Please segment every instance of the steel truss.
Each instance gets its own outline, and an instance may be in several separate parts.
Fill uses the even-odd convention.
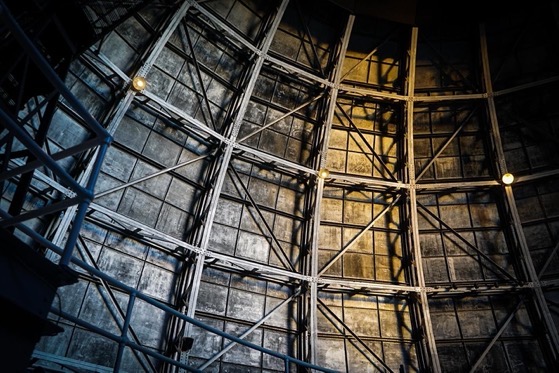
[[[297,1],[283,0],[263,22],[254,39],[247,36],[203,2],[187,0],[180,5],[134,73],[129,76],[94,46],[81,58],[107,80],[129,87],[116,101],[104,129],[51,71],[29,43],[29,51],[67,103],[67,110],[77,115],[76,123],[92,132],[90,140],[52,154],[42,149],[56,94],[38,105],[24,121],[2,112],[4,157],[0,181],[20,185],[24,193],[14,194],[11,212],[2,211],[1,227],[18,229],[45,248],[62,265],[69,265],[87,281],[94,285],[118,327],[115,334],[54,306],[53,314],[115,342],[118,347],[113,369],[119,370],[129,350],[142,369],[155,372],[163,361],[166,371],[202,371],[222,359],[237,343],[281,360],[286,372],[295,364],[310,370],[330,371],[319,347],[329,341],[343,341],[346,361],[350,345],[378,371],[397,371],[383,349],[370,347],[372,342],[412,345],[405,355],[411,370],[443,371],[439,346],[450,343],[435,333],[432,303],[442,300],[501,297],[515,300],[493,334],[484,339],[485,347],[468,365],[472,372],[481,365],[522,309],[529,309],[532,322],[540,322],[545,336],[542,340],[549,363],[557,360],[559,341],[541,277],[558,251],[558,243],[538,273],[532,261],[512,187],[501,185],[497,177],[508,170],[493,98],[558,81],[555,77],[493,93],[484,29],[480,28],[484,93],[463,86],[436,96],[419,95],[415,85],[419,29],[411,28],[405,57],[396,62],[406,83],[392,90],[348,78],[383,45],[383,41],[348,70],[342,71],[356,18],[349,15],[329,61],[334,68],[324,71],[310,30],[306,27],[302,40],[311,40],[310,54],[317,65],[308,66],[275,53],[272,46],[286,10]],[[93,192],[109,143],[127,117],[137,109],[167,122],[198,141],[197,153],[172,165],[153,164],[154,171]],[[426,175],[462,135],[474,114],[473,109],[446,134],[421,168],[416,167],[416,114],[421,106],[464,104],[487,109],[489,127],[478,131],[490,135],[487,157],[495,163],[486,175],[469,177],[462,174],[459,181]],[[129,238],[179,263],[171,275],[176,277],[171,299],[164,302],[103,272],[93,253],[95,244],[81,231],[82,221]],[[104,202],[107,198],[162,177],[174,177],[200,192],[192,212],[196,220],[182,238],[129,216]],[[200,306],[208,270],[287,287],[286,296],[255,321],[213,314]],[[401,277],[389,279],[343,277],[335,271],[367,235],[376,233],[402,235]],[[214,249],[212,238],[222,221],[216,216],[226,201],[249,211],[261,235],[267,237],[276,262],[238,256]],[[130,86],[133,76],[151,77],[165,49],[171,49],[188,61],[200,111],[194,115],[149,87],[137,93]],[[455,228],[439,211],[421,201],[424,196],[473,192],[498,194],[499,215],[509,226]],[[400,322],[411,331],[396,337],[366,336],[356,330],[342,310],[352,296],[375,297],[377,304],[404,304]],[[465,257],[476,261],[485,280],[459,280],[448,272],[448,281],[430,280],[425,263],[430,258],[422,238],[435,233],[458,240]],[[393,106],[400,111],[397,133],[386,136],[396,144],[399,166],[367,140],[367,136],[380,134],[360,128],[350,109],[345,105],[349,100]],[[195,29],[188,17],[200,17],[198,21],[242,55],[246,65],[235,83],[206,67],[195,49]],[[304,118],[313,125],[310,157],[295,162],[252,141],[275,129],[285,118]],[[290,189],[302,199],[305,210],[301,215],[281,210],[277,201],[267,206],[250,186],[260,172],[297,180],[299,187]],[[318,177],[319,170],[329,166],[333,130],[351,133],[358,152],[372,165],[370,176],[332,169],[327,179]],[[146,348],[132,320],[140,300],[169,315],[164,346]],[[257,97],[259,78],[262,72],[301,82],[308,97],[291,107]],[[365,222],[330,221],[323,216],[331,201],[349,204],[356,202],[346,195],[356,192],[382,196],[366,202],[381,208]],[[493,258],[478,242],[470,243],[470,237],[481,231],[497,231],[505,236],[510,256],[522,255],[512,268]],[[280,331],[294,338],[291,353],[281,353],[249,340],[258,330]],[[270,217],[280,216],[301,225],[299,255],[294,259]],[[201,330],[229,340],[203,359],[181,345],[201,335]],[[352,236],[332,251],[327,261],[318,260],[325,251],[321,235],[326,228],[352,229]],[[282,113],[244,133],[247,114],[255,102]],[[230,91],[233,98],[224,108],[217,105],[204,79],[215,79]],[[268,323],[290,306],[295,307],[296,325],[275,329]],[[36,210],[22,211],[26,194],[48,196],[48,203]],[[16,138],[33,157],[25,161],[10,156],[8,143]],[[57,162],[81,154],[79,178],[60,167]],[[202,317],[242,325],[236,335],[201,321]],[[23,223],[47,216],[50,236],[40,234]],[[200,165],[207,167],[200,180],[191,180],[179,170]],[[518,178],[519,184],[557,176],[557,171],[547,171]],[[43,105],[45,114],[33,139],[28,131]],[[37,350],[36,356],[53,362],[62,359]],[[448,264],[453,257],[443,245],[442,259]],[[183,43],[184,50],[172,43],[177,34]],[[398,215],[397,228],[384,222]],[[324,319],[333,327],[333,332],[324,332]],[[462,331],[459,343],[467,345],[468,339]],[[87,367],[68,358],[67,365]],[[422,221],[430,221],[436,228],[424,228]],[[122,144],[113,144],[114,149],[128,150]],[[136,152],[136,156],[147,163],[148,157]],[[49,218],[63,211],[58,219]],[[219,122],[218,113],[227,118]]]

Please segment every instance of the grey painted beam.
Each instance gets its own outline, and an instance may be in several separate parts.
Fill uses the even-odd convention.
[[[413,254],[413,266],[416,272],[417,280],[420,291],[419,295],[420,301],[422,326],[425,337],[422,341],[424,351],[427,355],[426,357],[430,364],[429,368],[435,373],[440,373],[441,369],[431,319],[427,293],[425,289],[425,277],[423,269],[423,263],[419,235],[419,227],[417,211],[417,201],[415,183],[415,168],[414,145],[413,141],[414,137],[413,121],[414,117],[414,102],[411,100],[407,100],[406,107],[407,145],[406,150],[408,156],[407,165],[409,188],[409,208],[410,230]],[[408,94],[413,96],[415,87],[415,69],[417,48],[418,32],[417,27],[412,27],[410,48],[409,53],[409,71],[407,79],[407,90]]]
[[[559,360],[559,335],[552,316],[546,301],[532,258],[523,228],[521,219],[518,212],[512,187],[508,185],[504,187],[504,197],[511,217],[514,232],[517,238],[527,278],[534,286],[533,290],[536,305],[544,326],[547,340],[555,361]],[[506,159],[504,153],[493,93],[492,78],[490,69],[485,25],[480,23],[480,41],[484,83],[488,94],[488,98],[487,102],[491,128],[497,160],[496,161],[501,175],[507,172]]]
[[[264,62],[264,57],[267,53],[273,40],[273,36],[278,27],[284,12],[288,4],[288,0],[283,0],[279,6],[274,16],[273,21],[269,28],[262,32],[267,32],[261,48],[258,52],[258,56],[249,74],[250,78],[243,90],[243,94],[233,120],[230,136],[227,140],[225,151],[222,157],[217,160],[219,163],[218,174],[209,198],[209,208],[202,234],[200,247],[202,252],[196,257],[195,271],[192,280],[191,290],[188,299],[188,306],[187,317],[194,317],[196,308],[204,264],[205,255],[212,232],[212,228],[216,211],[219,201],[220,194],[224,183],[234,147],[233,144],[236,140],[246,112],[252,93],[257,81]],[[206,16],[224,27],[225,25],[202,7],[198,6],[196,7]],[[184,333],[186,337],[190,337],[191,331],[189,323]],[[183,361],[187,358],[186,354],[182,354],[181,361]],[[239,40],[244,40],[244,38],[239,38]]]
[[[315,364],[317,360],[318,332],[318,291],[317,280],[319,276],[319,268],[318,255],[319,243],[318,234],[320,227],[320,212],[325,180],[322,178],[318,178],[317,182],[312,224],[312,229],[310,261],[310,273],[313,280],[310,283],[309,304],[308,315],[310,327],[309,339],[310,357],[311,363]],[[355,18],[353,15],[349,14],[340,45],[340,49],[337,57],[338,59],[333,77],[334,85],[331,89],[326,120],[321,131],[321,136],[319,140],[321,147],[319,155],[319,169],[325,167],[331,126],[334,117],[338,93],[338,89],[341,78],[341,70],[349,42]]]

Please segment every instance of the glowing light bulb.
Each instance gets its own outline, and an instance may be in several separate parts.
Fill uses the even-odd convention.
[[[505,173],[502,177],[502,182],[506,185],[510,185],[514,180],[514,176],[510,173]]]
[[[132,84],[133,88],[137,91],[140,91],[146,88],[147,84],[147,82],[145,78],[141,76],[137,76],[133,78]]]
[[[323,168],[319,170],[318,175],[319,178],[324,179],[329,176],[329,170],[325,168]]]

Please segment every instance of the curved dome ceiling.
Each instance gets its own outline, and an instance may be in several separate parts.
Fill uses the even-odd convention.
[[[411,25],[423,26],[435,23],[445,23],[452,24],[468,22],[475,22],[513,12],[521,12],[525,10],[526,4],[519,2],[485,1],[477,0],[462,2],[438,0],[329,0],[334,3],[357,15],[365,15]],[[536,3],[544,3],[542,1],[529,2],[532,9]]]

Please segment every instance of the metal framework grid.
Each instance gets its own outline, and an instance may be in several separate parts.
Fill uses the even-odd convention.
[[[27,207],[18,220],[4,211],[16,204],[18,176],[30,168],[9,160],[11,148],[3,141],[2,227],[16,227],[17,234],[46,249],[53,262],[69,265],[80,274],[80,283],[59,290],[60,302],[53,304],[52,315],[66,332],[42,340],[34,353],[39,365],[55,368],[63,366],[100,371],[159,371],[248,369],[252,371],[284,371],[300,369],[347,371],[420,371],[550,369],[557,363],[557,251],[557,160],[551,156],[558,119],[548,112],[532,119],[534,109],[556,98],[558,71],[552,65],[529,67],[521,61],[525,23],[503,37],[501,24],[441,36],[431,30],[353,16],[320,1],[185,1],[175,7],[153,3],[82,55],[71,67],[66,89],[87,100],[104,128],[98,132],[113,139],[104,156],[79,157],[67,165],[83,180],[93,173],[94,200],[69,209],[54,217],[49,202],[35,212]],[[41,170],[57,164],[38,155],[33,180],[25,192],[26,203],[49,193],[66,195],[65,204],[76,204],[62,174]],[[46,144],[72,150],[61,133],[82,133],[80,120],[53,120]],[[500,185],[499,176],[508,170],[519,175],[513,187]],[[147,88],[138,92],[129,85],[134,75],[147,78]],[[19,124],[2,129],[3,139],[20,136]],[[71,116],[71,107],[57,100],[56,114]],[[33,127],[29,115],[19,123]],[[318,177],[322,168],[329,169],[329,176]],[[511,42],[511,54],[500,48]],[[557,48],[556,36],[546,47]],[[536,128],[544,142],[532,137]],[[33,226],[21,224],[27,215]],[[86,151],[86,142],[75,147]]]

